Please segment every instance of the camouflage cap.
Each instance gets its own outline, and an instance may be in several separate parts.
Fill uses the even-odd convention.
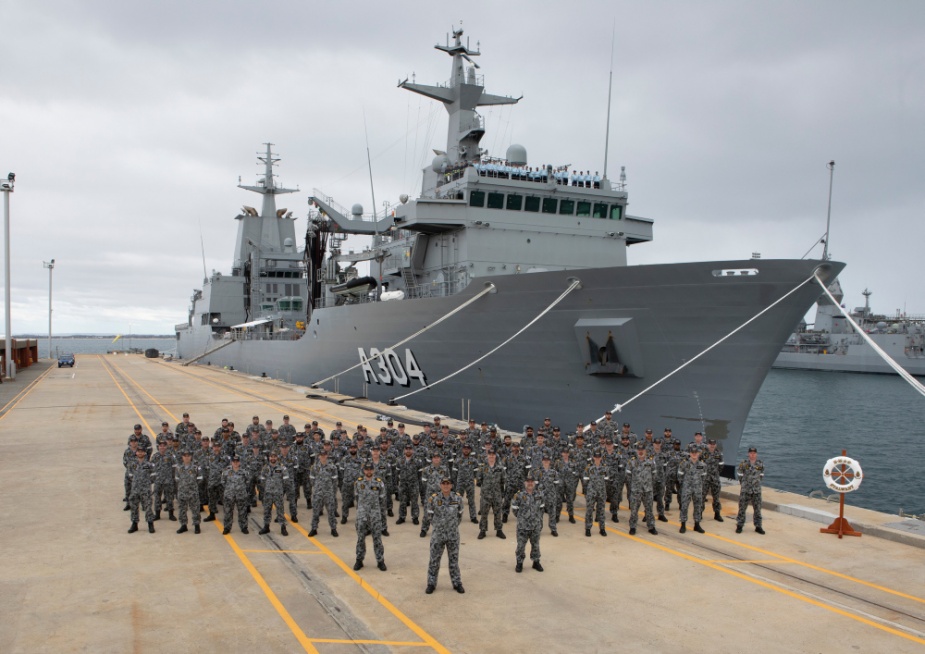
[[[372,463],[368,461],[364,463],[363,468],[364,470],[369,469],[374,469],[374,467]]]
[[[712,444],[714,445],[716,444],[716,440],[712,438],[709,438],[707,442],[708,444]]]
[[[133,428],[133,429],[137,430],[141,430],[142,428],[141,424],[135,424]]]
[[[186,449],[181,452],[182,457],[183,456],[192,456],[192,452],[190,450]]]
[[[757,453],[757,448],[753,446],[752,446],[748,448],[748,452],[753,452]]]
[[[240,462],[241,460],[239,455],[236,454],[231,457],[232,462]]]

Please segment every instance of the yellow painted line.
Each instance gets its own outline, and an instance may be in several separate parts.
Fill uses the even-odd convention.
[[[238,546],[231,534],[223,536],[267,597],[271,604],[295,636],[306,652],[317,654],[318,650],[313,646],[311,641],[297,624],[261,575],[250,561],[242,549]],[[215,527],[220,533],[222,528],[216,520]]]
[[[716,563],[655,543],[649,540],[636,537],[612,528],[606,528],[611,532],[623,537],[660,550],[664,552],[727,574],[820,608],[829,611],[883,631],[920,644],[925,645],[925,638],[921,638],[887,626],[863,617],[851,612],[811,598],[773,583],[758,579]]]
[[[282,553],[305,554],[322,554],[321,550],[288,550],[266,549],[244,549],[241,551],[248,553]]]
[[[31,382],[15,396],[4,407],[0,408],[0,420],[2,420],[27,396],[36,388],[39,382],[49,375],[53,368],[49,367],[45,372]]]
[[[140,421],[144,424],[149,433],[152,431],[150,426],[138,409],[128,396],[127,394],[110,370],[106,362],[101,359],[103,369],[104,369],[111,378],[119,391],[120,391],[135,413]],[[98,354],[96,358],[100,358]]]
[[[157,400],[138,382],[127,373],[124,369],[120,367],[120,372],[136,387],[144,394],[150,398],[154,404],[164,411],[175,421],[179,422],[179,418]]]
[[[706,561],[711,563],[724,564],[780,564],[799,563],[794,561],[787,561],[778,559],[758,560],[721,559],[711,559]]]
[[[395,641],[373,640],[358,640],[336,639],[311,639],[311,643],[346,644],[356,645],[361,644],[391,646],[414,647],[429,647],[428,643],[420,642],[405,642]]]
[[[292,526],[321,550],[350,577],[355,581],[370,595],[374,598],[391,613],[423,640],[425,645],[442,654],[450,654],[448,649],[441,644],[432,636],[403,613],[353,570],[320,541],[313,537],[309,537],[307,531],[298,524],[292,524]]]

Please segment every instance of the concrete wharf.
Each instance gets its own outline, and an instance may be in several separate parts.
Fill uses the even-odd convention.
[[[388,572],[377,571],[371,550],[360,573],[352,571],[356,538],[352,517],[333,539],[323,518],[318,537],[306,536],[311,513],[303,508],[288,537],[256,534],[263,517],[251,514],[251,534],[221,535],[221,521],[203,524],[203,534],[176,534],[177,523],[161,518],[154,533],[127,534],[128,514],[122,511],[122,453],[133,423],[141,422],[153,438],[162,419],[175,425],[185,410],[207,435],[227,416],[243,428],[254,414],[277,423],[286,412],[297,427],[315,418],[327,431],[340,419],[352,430],[358,422],[378,430],[377,414],[397,415],[394,408],[360,402],[340,405],[301,387],[202,366],[187,367],[134,355],[83,355],[73,369],[59,369],[45,361],[21,371],[15,383],[0,385],[0,552],[0,652],[344,652],[542,652],[687,651],[738,652],[923,652],[925,643],[925,536],[896,517],[849,507],[846,516],[868,534],[844,539],[818,533],[820,524],[809,519],[833,507],[811,499],[766,492],[765,537],[755,533],[749,522],[743,534],[735,534],[733,493],[724,502],[725,523],[705,519],[706,534],[679,534],[676,505],[653,537],[643,528],[629,537],[625,508],[618,524],[607,523],[608,538],[583,536],[583,498],[578,498],[577,525],[560,522],[558,539],[542,534],[543,572],[514,573],[515,522],[506,524],[508,538],[476,540],[477,526],[462,519],[460,559],[466,595],[453,592],[444,562],[435,594],[424,595],[429,539],[420,539],[417,526],[390,524],[391,536],[384,539]]]

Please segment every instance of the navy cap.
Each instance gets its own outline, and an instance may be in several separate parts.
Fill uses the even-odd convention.
[[[757,454],[757,448],[756,448],[753,446],[752,446],[748,448],[748,452],[756,452]]]

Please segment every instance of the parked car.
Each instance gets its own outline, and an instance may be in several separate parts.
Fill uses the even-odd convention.
[[[64,366],[73,367],[75,364],[75,356],[71,352],[66,354],[62,354],[58,356],[58,367],[60,368]]]

